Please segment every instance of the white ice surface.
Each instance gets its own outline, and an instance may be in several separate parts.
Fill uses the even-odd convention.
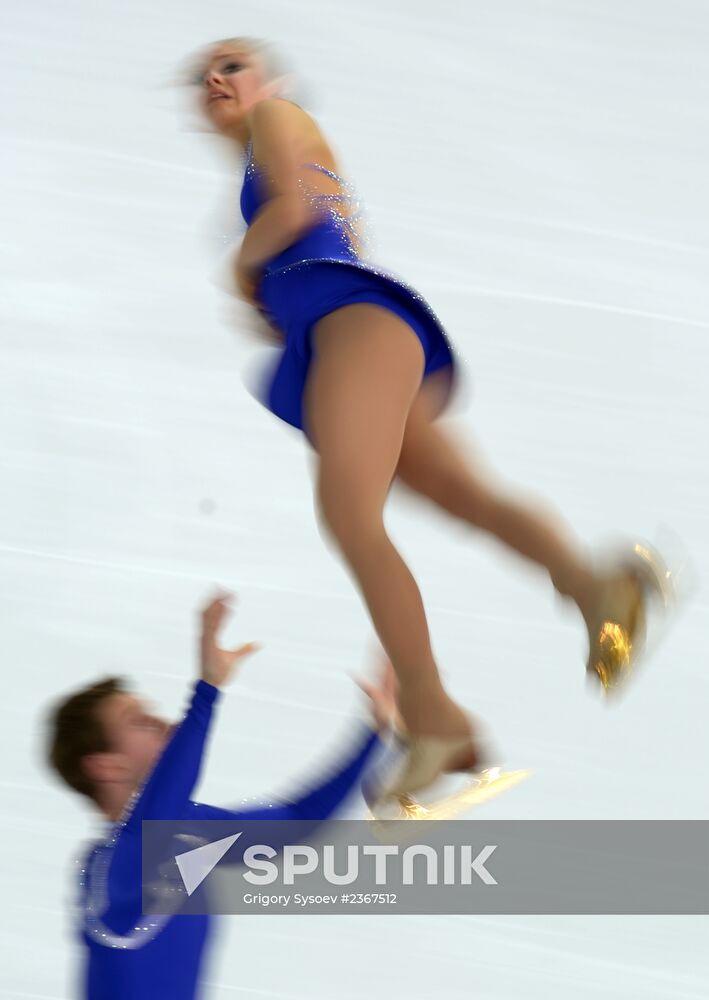
[[[216,581],[237,590],[241,603],[230,636],[266,642],[221,709],[200,797],[217,803],[265,792],[313,769],[359,707],[349,674],[366,668],[372,640],[367,618],[346,573],[320,537],[313,515],[308,457],[301,437],[261,409],[242,387],[243,372],[254,353],[248,311],[217,288],[226,239],[238,240],[237,181],[214,138],[200,134],[171,80],[176,63],[203,42],[233,34],[268,35],[284,45],[310,80],[316,111],[368,205],[380,260],[423,290],[444,320],[472,375],[473,391],[456,420],[506,478],[550,499],[589,544],[626,530],[652,536],[663,521],[684,539],[700,569],[709,560],[709,281],[709,70],[709,6],[700,0],[565,0],[288,2],[43,0],[7,8],[3,25],[0,436],[3,682],[0,998],[73,997],[78,956],[65,913],[77,844],[92,827],[89,814],[47,777],[40,755],[43,713],[54,696],[101,673],[125,673],[169,713],[181,708],[194,667],[195,609]],[[487,818],[707,818],[707,601],[702,587],[631,696],[617,711],[604,711],[584,693],[580,624],[555,606],[548,585],[527,567],[424,508],[394,499],[389,522],[422,586],[438,655],[455,696],[489,721],[508,764],[533,768],[534,778],[484,811]],[[343,917],[243,917],[225,920],[210,975],[209,998],[468,997],[482,1000],[688,998],[706,996],[705,918]]]

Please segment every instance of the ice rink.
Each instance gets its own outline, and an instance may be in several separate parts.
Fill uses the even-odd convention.
[[[244,387],[245,375],[263,350],[250,334],[251,312],[220,287],[228,251],[240,238],[238,162],[231,169],[218,139],[204,132],[175,78],[183,57],[213,39],[240,34],[268,37],[283,46],[307,79],[312,105],[364,200],[375,237],[374,256],[423,292],[442,318],[465,363],[469,388],[451,419],[508,481],[550,500],[591,546],[626,532],[652,537],[663,523],[683,539],[700,571],[697,591],[627,701],[608,711],[587,695],[583,676],[584,632],[537,571],[403,494],[393,496],[388,524],[420,582],[438,655],[455,697],[489,722],[507,765],[534,769],[534,777],[478,814],[486,818],[707,819],[707,600],[700,576],[709,558],[709,99],[709,5],[699,0],[438,0],[361,0],[348,6],[315,0],[36,2],[9,7],[4,17],[0,387],[1,633],[3,638],[0,998],[63,1000],[76,996],[79,954],[69,913],[78,848],[99,826],[48,774],[42,760],[44,714],[54,697],[99,675],[122,673],[166,712],[180,711],[195,673],[196,611],[217,583],[237,591],[240,604],[228,638],[264,642],[222,704],[199,797],[218,804],[283,788],[323,767],[362,707],[350,675],[369,668],[374,641],[363,606],[343,567],[320,535],[313,513],[310,460],[301,436],[259,406]],[[208,975],[207,998],[531,1000],[693,1000],[707,995],[706,917],[278,917],[225,918]]]

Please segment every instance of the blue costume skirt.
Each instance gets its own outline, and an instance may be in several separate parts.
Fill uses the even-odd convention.
[[[393,276],[373,269],[368,265],[348,261],[313,259],[301,261],[266,273],[258,291],[265,315],[284,335],[285,343],[276,363],[261,376],[257,394],[262,403],[280,418],[297,428],[304,430],[303,395],[313,354],[311,333],[318,320],[341,307],[355,303],[370,303],[386,308],[407,322],[422,344],[425,357],[424,378],[448,366],[452,385],[456,362],[440,322],[431,308],[417,292]]]

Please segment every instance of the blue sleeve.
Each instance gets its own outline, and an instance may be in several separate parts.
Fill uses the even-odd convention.
[[[367,726],[364,737],[360,741],[354,753],[350,753],[342,764],[328,777],[300,796],[289,802],[265,804],[249,809],[229,810],[199,803],[192,803],[188,814],[190,819],[203,820],[285,820],[316,821],[314,825],[330,818],[347,797],[360,783],[365,767],[380,743],[377,733]]]
[[[207,737],[212,717],[214,704],[219,695],[219,689],[201,680],[196,683],[191,703],[187,714],[170,739],[138,798],[125,829],[139,829],[143,820],[181,820],[189,804],[191,795],[198,780]]]
[[[219,694],[218,688],[200,680],[195,686],[191,703],[185,717],[170,739],[138,797],[127,821],[120,830],[111,852],[107,883],[107,908],[101,917],[108,929],[123,935],[134,924],[141,912],[141,837],[143,820],[183,820],[188,808],[191,794],[198,780],[214,704]]]

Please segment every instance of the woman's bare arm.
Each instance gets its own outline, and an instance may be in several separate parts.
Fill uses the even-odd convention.
[[[246,272],[258,273],[267,262],[298,240],[316,222],[317,214],[310,202],[303,196],[302,183],[307,169],[304,164],[315,161],[321,152],[322,140],[318,141],[317,129],[304,111],[286,100],[268,99],[257,104],[252,115],[252,140],[254,157],[263,172],[270,196],[258,213],[246,234],[240,250],[238,267]]]

